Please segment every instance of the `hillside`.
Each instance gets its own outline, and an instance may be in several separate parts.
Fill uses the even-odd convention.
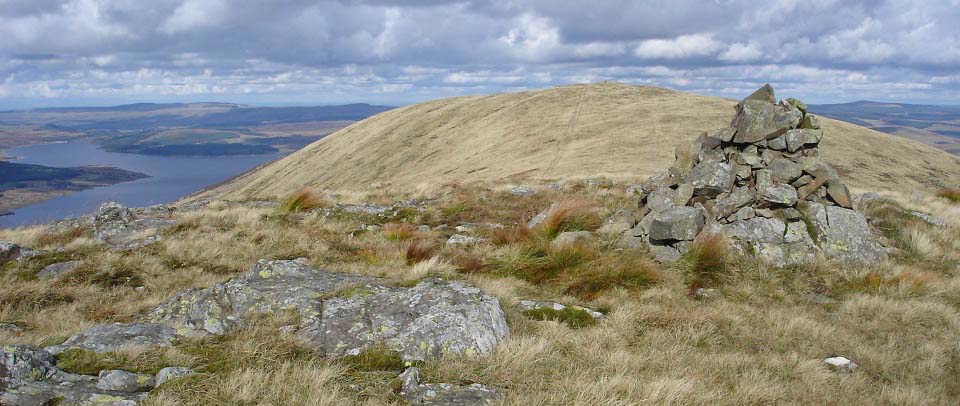
[[[735,101],[658,88],[605,83],[562,87],[537,91],[445,99],[418,104],[385,112],[345,128],[282,159],[199,196],[233,198],[282,196],[306,185],[338,191],[355,191],[380,182],[390,183],[398,191],[419,185],[456,181],[529,182],[533,181],[606,176],[625,181],[640,180],[666,168],[673,160],[675,147],[696,137],[700,132],[728,125]],[[937,149],[840,121],[824,119],[824,158],[837,166],[853,188],[883,190],[935,190],[945,180],[960,174],[960,159]]]

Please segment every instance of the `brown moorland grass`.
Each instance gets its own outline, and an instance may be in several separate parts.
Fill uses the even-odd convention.
[[[938,197],[944,198],[953,202],[960,202],[960,189],[942,189],[937,194]]]
[[[408,265],[413,265],[427,260],[433,257],[437,250],[433,244],[415,240],[409,245],[405,251],[405,257]]]
[[[960,395],[960,350],[956,338],[960,317],[960,206],[930,194],[918,199],[890,193],[897,205],[883,208],[875,224],[905,226],[900,242],[920,254],[896,256],[889,263],[860,268],[827,261],[780,270],[749,260],[728,257],[715,297],[694,301],[688,296],[689,278],[682,269],[655,264],[644,250],[621,250],[603,237],[567,251],[555,248],[539,235],[467,246],[442,246],[450,230],[425,232],[413,241],[395,242],[378,232],[356,233],[366,218],[324,217],[312,212],[278,221],[273,210],[214,203],[199,212],[176,214],[182,225],[155,246],[138,251],[112,252],[81,235],[51,242],[47,249],[65,248],[82,264],[77,276],[54,280],[23,277],[37,268],[28,262],[8,264],[0,274],[0,322],[15,322],[23,332],[0,331],[0,344],[52,344],[96,323],[131,320],[184,288],[206,287],[246,271],[258,258],[305,258],[314,265],[336,271],[382,276],[406,287],[424,277],[463,278],[498,298],[505,306],[512,334],[488,357],[448,357],[423,364],[425,382],[475,382],[504,388],[508,405],[543,404],[955,404]],[[149,405],[270,404],[397,404],[395,359],[385,352],[358,359],[356,366],[331,361],[301,344],[282,327],[294,321],[282,314],[260,319],[225,337],[183,341],[163,353],[138,352],[101,358],[78,354],[77,367],[99,368],[97,364],[145,371],[172,364],[195,367],[202,373],[167,384],[150,394]],[[506,209],[486,208],[469,221],[512,224],[518,212],[571,197],[595,202],[605,214],[635,202],[600,187],[577,188],[514,199]],[[575,316],[526,315],[510,305],[524,298],[557,300],[567,304],[610,309],[607,318],[592,325],[580,325]],[[138,278],[144,289],[122,283],[97,283],[89,274],[122,268]],[[45,232],[42,227],[0,231],[0,238],[35,247]],[[837,374],[822,364],[823,357],[845,355],[861,365],[853,374]],[[936,214],[948,223],[943,228],[902,218],[895,210],[915,210]],[[436,244],[438,252],[426,260],[409,265],[406,250],[413,243]],[[433,215],[461,198],[442,190],[424,209]],[[493,206],[500,192],[482,188],[467,192]],[[698,261],[703,270],[714,269],[716,254]]]
[[[380,193],[415,194],[419,188],[451,182],[534,183],[545,183],[602,176],[621,182],[639,182],[672,164],[676,146],[694,140],[700,133],[729,125],[736,101],[659,88],[606,82],[597,84],[565,86],[541,90],[443,99],[403,107],[371,117],[328,136],[287,157],[196,197],[238,199],[248,196],[285,196],[306,185],[347,195],[367,192],[368,185],[381,184]],[[939,182],[955,178],[960,171],[960,158],[920,143],[823,117],[823,158],[835,166],[853,188],[875,190],[920,190],[931,194],[944,185]],[[781,92],[777,96],[784,98],[792,95]]]
[[[548,238],[552,238],[563,232],[574,231],[593,231],[600,227],[602,220],[598,212],[596,204],[588,201],[578,200],[570,200],[559,203],[547,216],[542,223],[538,225],[535,231]]]
[[[277,210],[281,213],[297,213],[331,206],[329,201],[324,195],[312,188],[308,187],[304,187],[294,192],[280,203]]]

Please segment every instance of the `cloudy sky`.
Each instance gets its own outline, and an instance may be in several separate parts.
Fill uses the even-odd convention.
[[[666,87],[738,99],[762,83],[771,82],[781,95],[797,96],[809,102],[839,102],[863,99],[960,105],[960,0],[593,0],[499,0],[481,1],[395,0],[311,1],[287,0],[0,0],[0,108],[64,105],[99,105],[146,101],[228,101],[266,105],[315,104],[366,102],[397,105],[445,96],[519,90],[607,80]]]

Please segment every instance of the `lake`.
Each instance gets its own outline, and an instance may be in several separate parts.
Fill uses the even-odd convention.
[[[10,149],[5,155],[15,158],[11,162],[59,167],[94,165],[110,166],[146,174],[152,177],[134,181],[85,190],[13,210],[15,214],[8,216],[0,216],[0,224],[2,228],[43,223],[93,212],[101,204],[108,201],[116,201],[130,207],[139,207],[171,202],[211,185],[221,182],[255,167],[283,156],[281,153],[267,155],[220,157],[166,157],[107,152],[95,144],[84,141],[35,145]]]

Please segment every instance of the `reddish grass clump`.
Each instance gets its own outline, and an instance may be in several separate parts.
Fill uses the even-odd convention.
[[[455,255],[451,258],[451,262],[459,273],[469,274],[486,272],[489,268],[489,265],[481,258],[464,253]]]
[[[726,275],[729,253],[729,246],[723,236],[718,234],[701,235],[677,263],[685,269],[683,269],[689,283],[689,288],[692,292],[701,287],[712,286],[720,284]]]
[[[304,187],[292,194],[282,201],[278,209],[282,213],[297,213],[331,206],[330,202],[325,196],[314,189],[308,187]]]
[[[947,199],[953,202],[960,203],[960,189],[943,189],[938,192],[937,196],[943,198]]]
[[[417,230],[412,224],[400,223],[389,223],[384,226],[384,235],[388,240],[395,241],[407,240],[413,237]]]
[[[431,244],[419,241],[415,241],[406,248],[405,255],[407,264],[411,265],[428,260],[434,256],[437,248]]]
[[[544,235],[552,238],[563,232],[570,231],[594,231],[602,225],[602,220],[599,215],[596,205],[592,203],[584,201],[567,201],[561,203],[549,213],[546,219],[537,227],[539,232]]]
[[[529,228],[521,225],[521,226],[502,228],[494,228],[489,231],[489,236],[490,240],[494,245],[501,246],[526,242],[530,240],[533,236]]]

